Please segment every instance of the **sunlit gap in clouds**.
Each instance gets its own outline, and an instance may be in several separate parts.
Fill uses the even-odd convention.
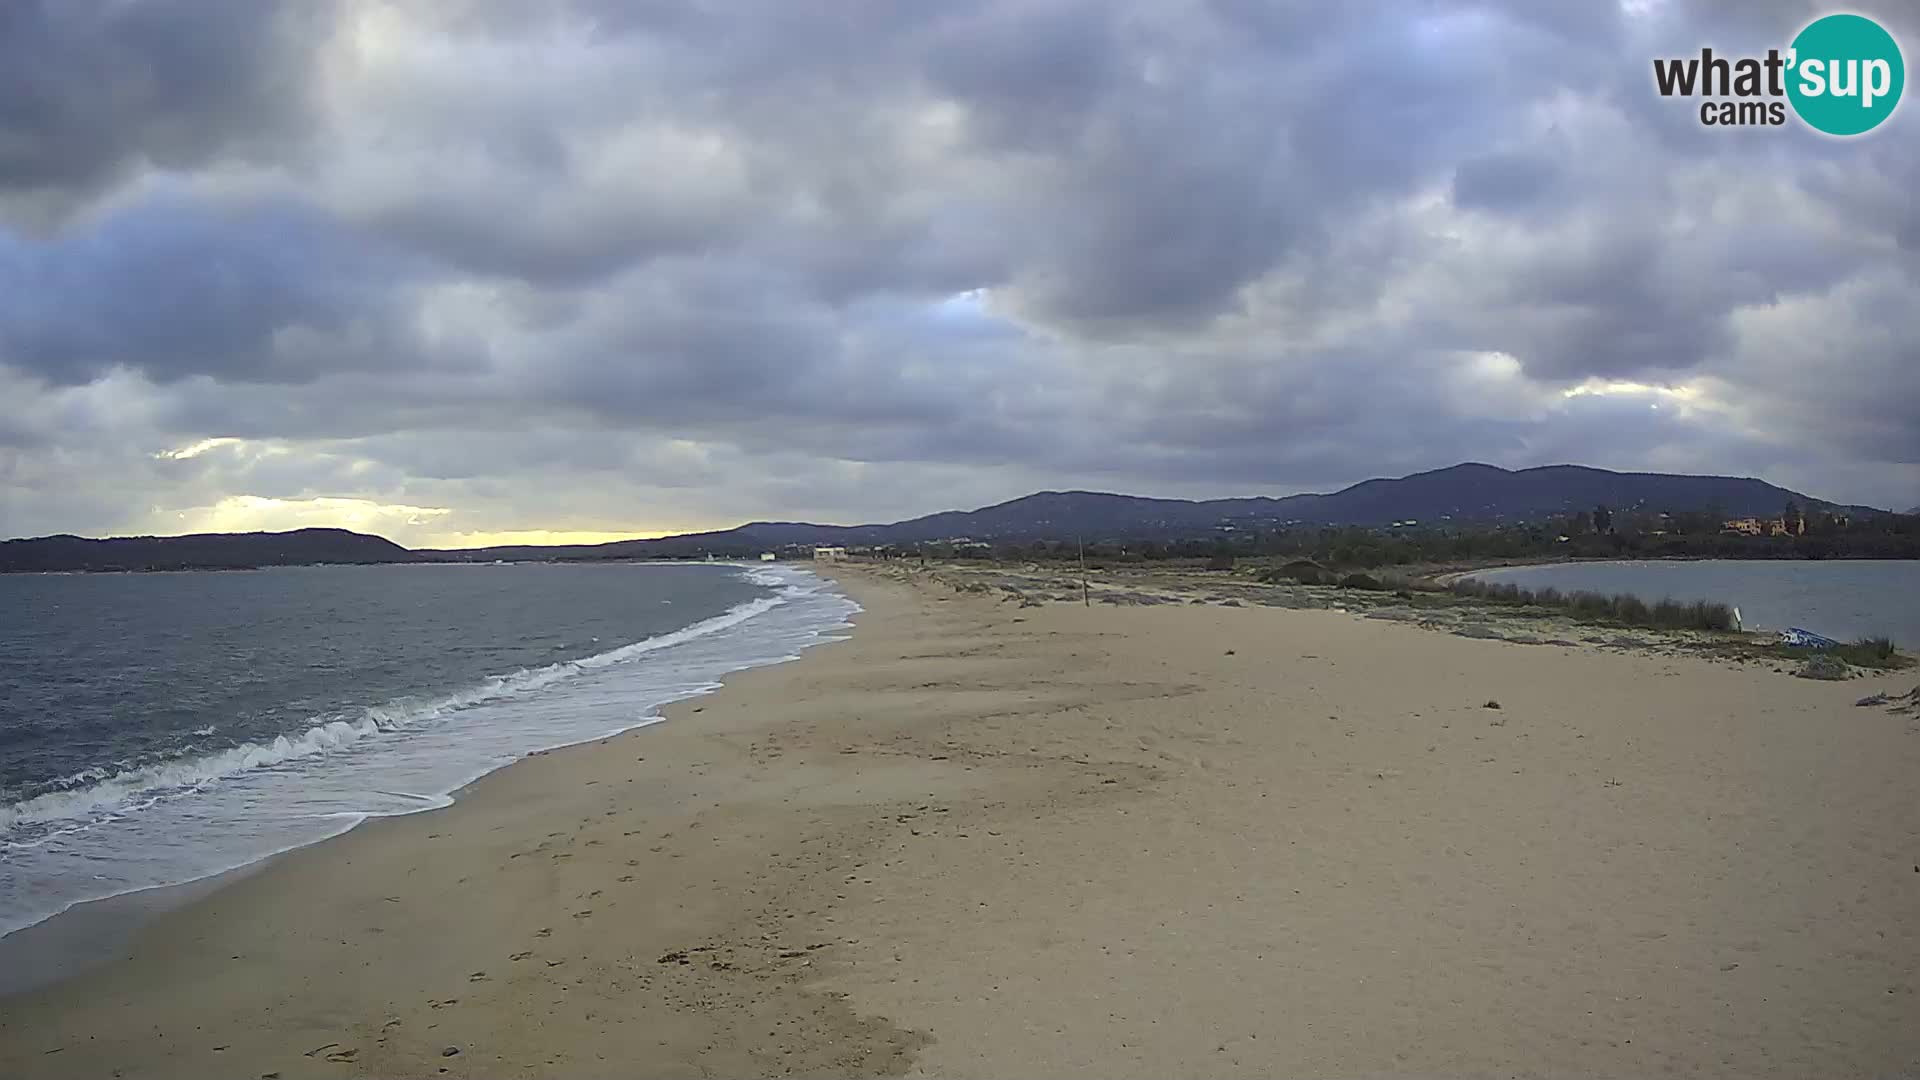
[[[276,498],[254,495],[229,495],[210,505],[177,512],[171,515],[183,532],[231,532],[272,531],[311,527],[334,527],[383,534],[394,526],[421,526],[453,512],[446,508],[383,503],[367,499],[334,497]]]
[[[173,449],[156,452],[153,456],[160,460],[188,460],[199,456],[209,451],[230,446],[240,446],[245,441],[234,437],[213,437],[202,439]]]
[[[1568,399],[1587,397],[1647,399],[1650,408],[1658,409],[1663,402],[1683,407],[1712,404],[1704,397],[1700,387],[1688,385],[1660,385],[1621,380],[1605,380],[1594,377],[1561,391],[1562,397]]]
[[[279,531],[318,527],[341,528],[382,536],[408,547],[457,548],[514,545],[587,545],[674,535],[704,527],[690,524],[666,528],[600,529],[450,529],[455,509],[383,502],[371,499],[322,496],[291,498],[276,498],[254,495],[233,495],[212,504],[169,514],[155,524],[160,531],[175,533]]]

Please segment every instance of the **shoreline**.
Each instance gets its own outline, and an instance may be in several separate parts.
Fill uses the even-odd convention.
[[[230,869],[175,884],[150,887],[79,902],[58,913],[0,937],[0,1007],[15,996],[46,990],[85,974],[127,960],[136,937],[157,918],[209,896],[250,875],[262,871],[278,859],[316,845],[303,845]]]
[[[1909,1030],[1920,937],[1906,862],[1920,844],[1907,793],[1920,757],[1910,718],[1851,705],[1859,691],[1682,659],[1469,639],[1333,612],[1202,602],[1140,606],[1027,603],[903,567],[821,567],[863,606],[851,636],[788,663],[739,672],[715,693],[668,706],[669,723],[530,757],[481,778],[446,810],[380,820],[294,853],[154,921],[125,961],[13,998],[0,1016],[0,1072],[10,1076],[262,1076],[727,1075],[1298,1074],[1695,1071],[1706,1075],[1873,1075],[1920,1063],[1920,1035]]]
[[[1500,570],[1536,569],[1575,565],[1599,565],[1633,563],[1677,563],[1710,562],[1771,564],[1776,563],[1821,563],[1844,564],[1867,562],[1903,563],[1917,561],[1910,558],[1833,557],[1817,558],[1781,558],[1767,557],[1733,558],[1722,555],[1669,555],[1631,558],[1589,558],[1571,557],[1544,561],[1502,562],[1446,571],[1433,575],[1430,579],[1443,584],[1460,577]]]
[[[1567,558],[1555,560],[1506,563],[1496,563],[1465,569],[1448,571],[1434,575],[1429,579],[1445,586],[1466,577],[1498,571],[1542,569],[1578,565],[1611,565],[1633,563],[1675,563],[1716,561],[1729,562],[1797,562],[1820,561],[1880,561],[1876,560],[1818,560],[1796,559],[1729,559],[1717,556],[1685,555],[1635,558]]]
[[[740,681],[788,669],[852,638],[844,625],[838,634],[828,627],[798,656],[729,672],[726,683],[660,706],[657,718],[623,731],[532,753],[478,777],[459,788],[448,804],[408,814],[368,818],[342,833],[264,858],[246,866],[178,885],[139,890],[85,903],[17,933],[70,937],[92,932],[91,917],[102,908],[141,907],[138,925],[117,925],[112,942],[84,968],[0,997],[13,1013],[0,1009],[0,1074],[26,1076],[94,1075],[90,1068],[75,1069],[73,1050],[87,1049],[99,1027],[83,1018],[98,1009],[103,987],[115,987],[162,1008],[180,966],[207,961],[202,949],[182,948],[181,941],[204,942],[210,930],[244,917],[260,919],[271,937],[289,928],[262,907],[262,895],[281,905],[302,901],[341,882],[338,870],[351,867],[401,833],[412,843],[435,840],[525,801],[546,785],[545,773],[572,775],[604,748],[647,750],[665,732],[707,710],[707,703]],[[116,1075],[198,1077],[226,1065],[230,1044],[200,1048],[200,1054],[145,1069],[125,1063],[146,1056],[138,1052],[108,1058]],[[332,1051],[314,1055],[279,1041],[285,1029],[269,1032],[278,1071],[293,1077],[321,1065],[312,1075],[338,1076],[338,1066],[364,1063],[323,1040],[313,1049]],[[36,1030],[19,1023],[26,1010],[78,1020],[79,1045],[22,1047],[19,1041],[36,1039]],[[697,795],[682,777],[663,776],[652,802],[659,809],[673,795]],[[436,1055],[423,1056],[419,1065],[351,1075],[424,1075],[448,1073],[448,1067],[425,1068]],[[855,633],[865,612],[862,608],[848,616]],[[457,1003],[452,997],[427,1003],[430,1010]],[[700,742],[698,733],[685,732],[686,741]],[[838,586],[830,573],[817,574]],[[150,908],[147,899],[165,897]],[[644,752],[631,760],[647,762]]]
[[[533,757],[639,731],[666,722],[669,707],[718,692],[726,679],[747,671],[794,662],[815,646],[838,641],[850,623],[815,626],[796,653],[769,660],[755,660],[721,672],[711,684],[655,703],[644,715],[614,731],[600,731],[548,745],[535,746],[514,759],[483,768],[442,793],[420,796],[421,807],[393,812],[368,812],[338,831],[267,851],[238,864],[215,868],[183,880],[144,886],[75,901],[61,910],[0,934],[0,998],[50,986],[124,957],[127,946],[154,918],[219,890],[226,883],[246,878],[279,859],[337,840],[376,821],[434,813],[451,807],[468,791],[489,776]],[[737,616],[746,602],[678,628],[584,658],[588,660],[670,638],[686,637],[668,644],[683,644],[705,635],[699,628]],[[745,573],[765,569],[759,564],[725,563]],[[722,628],[731,629],[755,616],[748,616]],[[777,604],[754,615],[777,610]]]

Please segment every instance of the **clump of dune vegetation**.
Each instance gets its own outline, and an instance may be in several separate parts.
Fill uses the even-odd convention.
[[[1454,595],[1493,603],[1564,609],[1582,620],[1638,627],[1719,631],[1732,631],[1735,627],[1732,608],[1726,604],[1708,601],[1677,601],[1670,598],[1651,604],[1631,594],[1609,595],[1587,591],[1562,592],[1554,588],[1530,589],[1509,583],[1485,582],[1470,577],[1453,581],[1448,588]]]
[[[1312,560],[1301,559],[1290,561],[1280,566],[1262,568],[1257,575],[1257,580],[1270,584],[1292,583],[1310,585],[1331,584],[1338,580],[1338,575]]]
[[[1858,666],[1880,668],[1891,668],[1905,666],[1891,638],[1882,636],[1858,639],[1853,643],[1841,646],[1831,651],[1845,661]]]
[[[1853,642],[1819,650],[1781,646],[1778,651],[1789,657],[1808,661],[1823,657],[1845,665],[1881,671],[1904,669],[1913,663],[1912,658],[1899,652],[1890,638],[1882,637],[1861,638]]]
[[[1827,681],[1836,681],[1848,679],[1851,674],[1848,664],[1825,651],[1808,658],[1795,674],[1802,678]]]

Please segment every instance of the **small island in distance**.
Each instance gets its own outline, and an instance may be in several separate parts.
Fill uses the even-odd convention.
[[[279,565],[722,558],[805,554],[817,544],[861,548],[885,555],[1043,557],[1083,545],[1097,557],[1160,558],[1279,555],[1359,567],[1543,557],[1920,558],[1920,517],[1867,507],[1832,503],[1751,478],[1617,472],[1568,464],[1516,470],[1470,463],[1399,478],[1370,480],[1330,493],[1192,501],[1079,491],[1042,492],[972,511],[949,511],[888,524],[842,525],[758,521],[727,530],[590,545],[411,550],[384,538],[329,527],[272,532],[91,539],[68,535],[0,541],[0,572],[113,572],[258,568]]]

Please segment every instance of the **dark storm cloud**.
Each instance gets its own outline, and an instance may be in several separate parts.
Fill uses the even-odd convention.
[[[1110,103],[1112,94],[1134,76],[1123,67],[1126,52],[1118,27],[1120,7],[1098,2],[1049,2],[1022,7],[1008,4],[983,6],[952,21],[928,41],[923,76],[937,94],[969,104],[978,136],[989,144],[1050,154],[1082,137],[1087,126]]]
[[[60,384],[86,383],[117,366],[135,366],[160,382],[197,374],[244,381],[304,382],[341,369],[376,364],[400,351],[396,289],[401,261],[376,255],[324,215],[302,206],[277,203],[215,207],[194,199],[162,195],[126,206],[46,240],[0,232],[0,361]]]
[[[1920,224],[1912,104],[1880,135],[1846,143],[1791,129],[1716,133],[1651,88],[1652,56],[1782,44],[1813,10],[1807,3],[1394,0],[1378,4],[1031,0],[968,4],[719,5],[344,1],[320,5],[44,4],[3,9],[0,76],[29,91],[1,98],[0,224],[0,500],[9,521],[106,520],[117,506],[208,507],[233,494],[448,507],[461,529],[637,525],[671,506],[693,515],[891,517],[1053,485],[1195,493],[1315,488],[1470,459],[1831,476],[1862,487],[1831,496],[1896,502],[1915,476]],[[1912,11],[1888,2],[1895,33],[1920,34]]]
[[[144,163],[172,169],[192,168],[225,153],[266,153],[306,117],[313,49],[327,29],[324,16],[330,6],[257,0],[132,0],[113,4],[80,0],[13,0],[0,6],[0,209],[8,196],[38,196],[50,208],[69,206]]]

